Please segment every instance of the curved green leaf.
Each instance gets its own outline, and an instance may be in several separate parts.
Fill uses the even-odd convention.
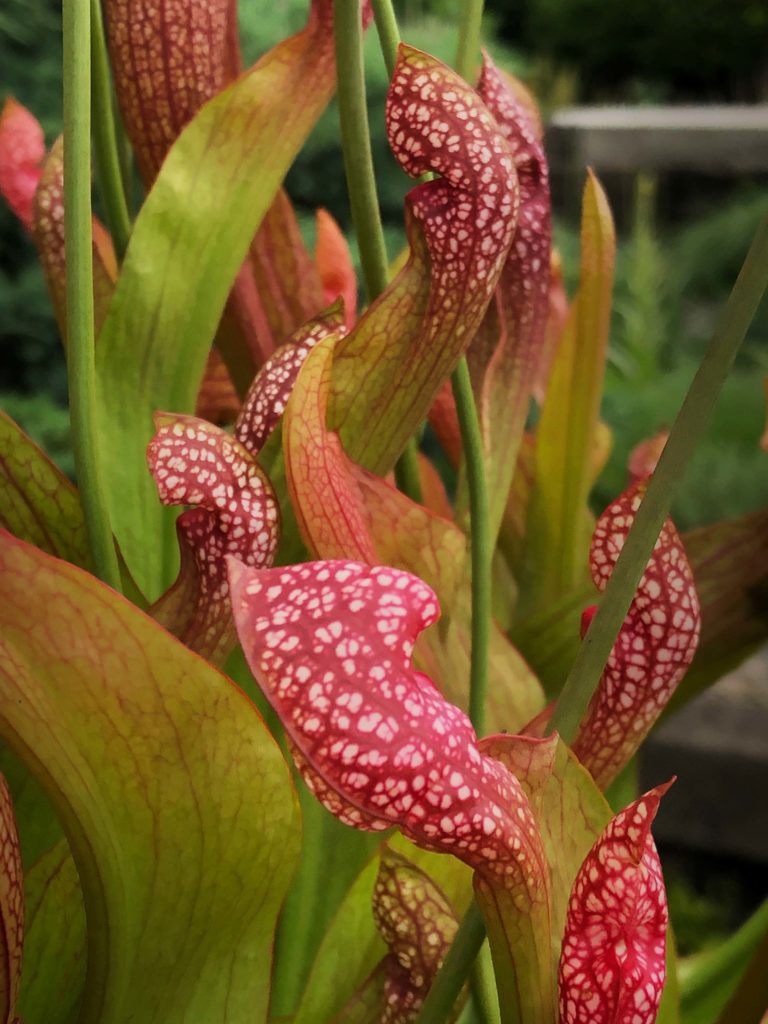
[[[759,945],[768,935],[768,900],[766,900],[738,930],[717,947],[680,961],[678,972],[681,997],[681,1019],[684,1024],[715,1024],[724,1008],[736,991]]]
[[[153,601],[171,580],[175,566],[157,557],[159,538],[175,557],[176,549],[171,527],[174,517],[160,506],[145,461],[145,449],[154,432],[152,416],[155,411],[192,412],[211,343],[229,291],[256,230],[295,155],[332,94],[334,82],[333,44],[330,0],[316,0],[306,29],[272,49],[246,74],[204,106],[175,142],[137,219],[109,313],[100,334],[97,356],[101,423],[111,505],[111,521],[124,556],[141,590]]]
[[[1,733],[42,783],[63,823],[81,879],[88,922],[88,973],[81,1021],[103,1024],[247,1024],[266,1019],[273,926],[298,853],[297,808],[286,765],[254,708],[234,685],[127,602],[92,577],[3,533],[0,537],[0,604],[3,628],[0,643],[0,699],[4,708]]]
[[[76,868],[66,841],[61,839],[54,847],[41,857],[25,875],[25,930],[21,995],[18,1010],[25,1024],[74,1024],[78,1013],[86,974],[86,929],[82,893]]]
[[[581,233],[581,271],[579,287],[558,349],[536,436],[535,480],[529,506],[526,547],[526,575],[530,593],[526,595],[527,611],[539,610],[580,582],[586,570],[591,528],[587,512],[587,500],[593,476],[593,449],[597,434],[608,338],[615,253],[615,232],[607,199],[597,179],[590,172],[584,191]]]
[[[359,994],[363,994],[367,982],[376,975],[376,970],[388,951],[375,923],[372,909],[374,889],[379,869],[379,855],[378,851],[354,881],[325,935],[317,954],[297,1013],[291,1024],[316,1024],[337,1019],[353,1020],[353,1014],[341,1018],[342,1010],[349,1012]],[[449,855],[431,853],[416,847],[398,833],[389,837],[388,845],[422,870],[439,886],[459,916],[464,914],[470,903],[472,892],[472,873],[466,865]],[[377,979],[383,995],[383,975]],[[370,991],[365,997],[366,1002],[370,997]]]

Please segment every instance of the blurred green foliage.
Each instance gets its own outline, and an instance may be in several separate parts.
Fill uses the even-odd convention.
[[[583,102],[609,98],[625,100],[757,100],[765,97],[768,44],[768,5],[759,0],[613,0],[489,0],[489,7],[500,15],[501,32],[524,51],[558,66],[577,68],[579,97]]]

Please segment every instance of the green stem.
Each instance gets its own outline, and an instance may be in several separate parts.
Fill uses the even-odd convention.
[[[470,507],[471,554],[472,568],[472,633],[470,679],[469,716],[479,736],[483,734],[485,721],[485,707],[488,682],[488,659],[491,624],[492,550],[489,526],[489,505],[484,466],[484,455],[481,431],[466,358],[462,357],[451,378],[461,435],[466,468]]]
[[[378,200],[368,124],[362,44],[363,40],[359,6],[356,0],[335,0],[334,8],[338,98],[344,160],[350,203],[368,301],[372,301],[382,293],[388,284],[388,262]],[[399,33],[390,0],[375,0],[375,14],[383,54],[390,76],[395,65]],[[398,487],[415,501],[421,500],[416,443],[411,438],[397,463],[396,474]]]
[[[459,74],[472,84],[474,78],[474,74],[480,48],[480,32],[484,5],[483,0],[463,0],[462,16],[459,29],[459,39],[455,66]]]
[[[417,1018],[417,1024],[443,1024],[449,1018],[469,973],[471,967],[477,958],[485,939],[485,926],[477,904],[473,902],[464,917],[451,947],[430,988],[429,992]]]
[[[100,0],[90,0],[91,20],[91,59],[93,82],[92,106],[93,114],[93,140],[98,183],[108,227],[110,231],[118,260],[122,261],[126,250],[131,229],[131,222],[125,193],[116,132],[109,65]]]
[[[358,0],[334,0],[334,23],[337,71],[337,90],[344,161],[352,216],[359,248],[362,270],[369,302],[373,301],[386,288],[388,281],[388,263],[378,201],[371,148],[367,111],[362,42],[362,25]]]
[[[89,0],[64,0],[63,11],[64,161],[65,241],[67,276],[66,284],[68,357],[67,363],[72,441],[78,482],[94,570],[99,577],[116,589],[120,590],[120,574],[108,517],[105,488],[98,452],[99,431],[96,417],[93,307],[90,121],[90,64],[86,56],[90,47],[90,19]]]
[[[471,971],[471,987],[476,1009],[476,1015],[483,1024],[500,1024],[500,1012],[499,1001],[489,944],[485,941]]]
[[[410,438],[395,466],[395,479],[398,489],[420,505],[422,501],[422,495],[418,457],[419,448],[415,438]]]
[[[396,17],[391,0],[372,0],[373,9],[376,27],[379,38],[382,53],[389,77],[392,77],[396,63],[398,46],[400,41],[400,35]]]
[[[568,744],[572,741],[598,683],[613,645],[626,616],[638,585],[691,456],[707,425],[735,356],[752,320],[768,282],[768,221],[767,217],[759,227],[735,285],[721,316],[703,361],[689,389],[607,585],[601,601],[554,710],[549,729],[558,731]]]

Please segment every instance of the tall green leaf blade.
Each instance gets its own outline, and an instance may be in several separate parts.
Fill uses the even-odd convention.
[[[100,335],[97,356],[101,424],[113,527],[127,563],[140,588],[152,601],[171,580],[175,566],[158,556],[158,544],[175,553],[171,513],[161,507],[145,461],[146,446],[154,434],[152,416],[155,411],[192,412],[208,351],[233,281],[257,229],[295,155],[330,98],[335,83],[330,0],[316,0],[306,29],[272,49],[246,74],[204,106],[174,144],[137,219],[112,304]]]
[[[4,708],[2,734],[43,784],[65,828],[82,883],[88,923],[88,971],[81,1022],[105,1024],[190,1024],[247,1024],[266,1019],[272,942],[276,917],[298,855],[297,809],[287,767],[254,708],[232,683],[168,635],[132,605],[83,572],[3,533],[0,537],[0,606],[3,610],[0,646],[0,695]]]
[[[592,477],[607,349],[615,254],[615,233],[608,202],[598,181],[590,171],[584,191],[581,234],[581,272],[579,286],[556,357],[536,436],[535,480],[528,513],[526,582],[530,587],[526,611],[538,610],[579,583],[586,571],[590,532],[587,503]]]

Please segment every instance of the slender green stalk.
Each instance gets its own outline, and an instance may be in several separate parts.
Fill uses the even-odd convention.
[[[477,904],[473,902],[462,921],[454,941],[433,983],[417,1018],[417,1024],[444,1024],[449,1017],[468,975],[471,966],[477,958],[485,939],[485,926]]]
[[[469,716],[478,734],[483,734],[485,720],[485,706],[488,681],[488,653],[491,624],[491,588],[492,548],[489,527],[489,504],[484,468],[484,456],[481,431],[466,358],[462,358],[452,376],[452,388],[457,410],[465,461],[469,494],[472,572],[472,631],[470,682]]]
[[[500,1024],[500,1012],[499,1001],[489,943],[484,942],[471,970],[471,989],[476,1008],[476,1015],[483,1024]]]
[[[693,452],[707,425],[737,351],[746,333],[768,283],[768,221],[767,217],[759,227],[732,292],[721,316],[703,361],[691,385],[673,426],[668,440],[604,592],[601,602],[556,705],[549,730],[557,730],[568,744],[572,741],[597,685],[669,509]]]
[[[462,15],[459,30],[459,39],[455,66],[457,71],[468,81],[472,84],[475,68],[479,57],[480,43],[480,34],[484,3],[483,0],[463,0]]]
[[[417,503],[421,503],[423,498],[421,486],[418,456],[419,448],[415,438],[411,438],[402,453],[395,467],[395,478],[398,489]]]
[[[378,200],[371,148],[367,111],[360,12],[357,0],[335,0],[334,15],[337,70],[337,89],[344,160],[350,204],[369,303],[383,292],[388,283],[388,262]],[[394,65],[399,37],[395,16],[388,0],[376,0],[377,20],[385,61],[391,74]],[[397,465],[398,486],[418,502],[420,493],[417,459],[418,447],[411,439]],[[387,26],[382,30],[381,11]]]
[[[72,439],[77,476],[94,570],[99,577],[116,589],[120,589],[120,576],[108,515],[104,481],[101,472],[98,448],[99,431],[96,417],[95,386],[91,208],[90,95],[90,64],[87,56],[90,46],[90,19],[89,0],[63,0],[64,147],[65,231],[68,358],[67,362]]]
[[[391,79],[393,74],[397,57],[397,50],[400,40],[400,35],[392,0],[372,0],[375,23],[386,68]]]
[[[344,161],[351,209],[360,255],[362,270],[369,302],[374,300],[386,287],[388,282],[388,262],[380,215],[372,155],[367,111],[362,42],[362,25],[358,0],[334,0],[334,21],[337,69],[337,90]]]
[[[126,250],[131,229],[131,222],[125,193],[115,126],[110,73],[100,0],[90,0],[91,18],[91,62],[93,83],[92,100],[94,153],[99,189],[102,198],[106,220],[111,234],[118,260],[122,260]]]

